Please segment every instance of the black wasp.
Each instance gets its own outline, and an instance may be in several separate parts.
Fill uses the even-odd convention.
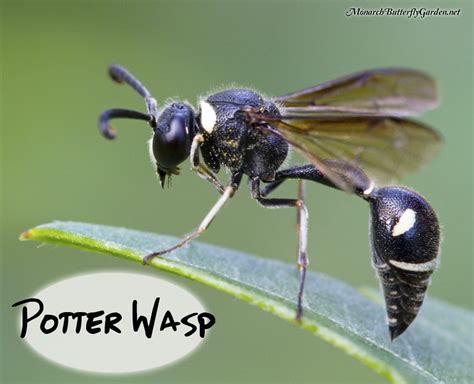
[[[441,144],[441,136],[427,126],[405,118],[436,106],[437,98],[434,80],[425,74],[411,69],[390,68],[365,71],[279,97],[266,99],[250,89],[228,89],[201,99],[199,110],[177,100],[160,109],[148,90],[128,70],[113,64],[109,69],[110,76],[118,83],[127,83],[146,100],[147,113],[124,109],[110,109],[102,113],[99,120],[100,130],[106,138],[113,139],[116,133],[109,125],[109,119],[124,118],[147,121],[154,133],[150,142],[150,153],[162,186],[168,178],[179,173],[178,165],[190,156],[192,169],[215,187],[221,196],[195,231],[185,237],[173,247],[155,252],[145,257],[144,262],[179,248],[204,232],[219,211],[238,189],[244,175],[248,176],[251,195],[261,206],[272,208],[296,207],[299,232],[298,263],[301,273],[296,319],[300,321],[303,311],[302,302],[307,264],[307,240],[308,214],[303,197],[303,180],[310,180],[354,194],[368,202],[371,210],[369,237],[373,264],[378,274],[385,298],[389,329],[392,340],[404,332],[416,316],[422,304],[431,275],[438,265],[440,233],[436,214],[424,198],[414,191],[401,186],[383,186],[418,168],[432,157]],[[287,179],[299,179],[299,196],[295,198],[266,198]],[[303,154],[311,163],[280,170],[287,156],[290,145]],[[215,175],[223,166],[232,174],[228,183],[224,186]]]

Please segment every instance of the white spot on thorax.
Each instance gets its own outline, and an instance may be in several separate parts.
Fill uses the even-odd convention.
[[[416,212],[411,209],[406,209],[402,214],[396,225],[393,228],[392,232],[392,236],[395,237],[403,234],[410,230],[414,225],[416,221]]]
[[[200,103],[201,115],[201,124],[204,129],[210,134],[213,130],[215,126],[217,121],[217,117],[216,113],[214,109],[210,104],[205,101],[201,101]]]

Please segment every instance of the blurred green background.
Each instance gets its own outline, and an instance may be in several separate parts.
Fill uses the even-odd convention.
[[[42,247],[17,241],[21,230],[56,219],[108,224],[180,236],[195,227],[216,199],[214,189],[191,173],[186,165],[170,190],[161,190],[150,163],[145,143],[150,133],[145,123],[118,121],[119,138],[111,143],[99,136],[96,123],[99,113],[110,106],[144,110],[143,101],[128,88],[114,85],[105,74],[108,63],[120,63],[135,72],[161,103],[172,96],[195,102],[198,96],[231,83],[254,87],[270,95],[282,94],[363,69],[387,66],[406,66],[428,71],[438,80],[443,104],[421,118],[444,134],[446,142],[440,154],[420,172],[402,181],[424,194],[437,211],[444,230],[441,268],[435,275],[428,295],[473,309],[472,189],[473,185],[472,138],[472,70],[472,2],[311,2],[295,1],[171,2],[1,1],[2,131],[2,223],[2,357],[1,380],[6,383],[107,383],[196,382],[209,383],[268,382],[369,383],[385,381],[364,366],[310,334],[234,298],[182,278],[166,276],[194,292],[218,318],[218,325],[203,347],[183,361],[169,367],[132,376],[96,376],[66,369],[43,360],[20,341],[15,325],[17,313],[10,306],[48,284],[66,276],[100,270],[125,270],[153,274],[157,272],[113,258],[62,247]],[[310,212],[310,268],[326,273],[355,286],[378,286],[370,262],[367,237],[368,206],[360,200],[317,185],[307,185],[307,202]],[[202,241],[294,263],[295,259],[294,211],[290,210],[264,210],[251,200],[244,185],[238,195],[222,212]],[[410,8],[414,6],[462,8],[460,17],[433,17],[422,20],[399,17],[345,17],[345,10],[351,6],[374,8],[382,6]],[[289,183],[279,195],[294,196],[297,186]]]

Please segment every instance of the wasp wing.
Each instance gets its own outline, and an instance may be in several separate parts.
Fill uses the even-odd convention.
[[[354,186],[347,180],[331,171],[327,164],[333,160],[342,161],[361,169],[372,179],[381,185],[395,182],[408,173],[418,169],[432,158],[439,148],[442,142],[441,136],[434,130],[418,122],[412,120],[385,116],[297,116],[293,115],[277,116],[266,115],[256,112],[250,112],[251,119],[259,126],[265,130],[269,130],[283,137],[315,165],[338,187],[347,191],[352,191]]]
[[[422,72],[410,69],[400,68],[382,68],[360,72],[279,97],[274,100],[290,114],[337,113],[382,115],[403,116],[418,114],[425,110],[433,108],[438,104],[436,85],[432,77]]]

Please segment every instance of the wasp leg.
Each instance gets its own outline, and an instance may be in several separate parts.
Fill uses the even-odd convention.
[[[264,197],[268,195],[289,179],[307,179],[318,182],[323,178],[322,174],[311,164],[305,165],[292,167],[288,169],[282,170],[276,172],[274,180],[268,183],[261,191],[261,196]],[[310,178],[307,176],[312,176],[314,174],[314,178]]]
[[[172,251],[181,247],[202,234],[209,226],[212,221],[220,210],[229,199],[232,198],[240,183],[242,178],[242,173],[239,172],[234,174],[229,185],[225,188],[223,193],[196,230],[186,236],[172,247],[165,249],[160,251],[154,252],[144,257],[143,264],[148,264],[154,257],[161,256]]]
[[[199,151],[200,153],[199,146],[203,143],[204,139],[202,135],[199,134],[194,137],[191,147],[190,155],[192,167],[193,170],[197,172],[200,177],[214,185],[214,186],[221,195],[224,193],[225,188],[214,173],[210,170],[204,164],[200,162]]]
[[[300,284],[298,293],[297,302],[296,320],[300,322],[303,311],[302,305],[304,288],[307,268],[309,262],[307,254],[307,242],[308,220],[308,212],[304,203],[303,188],[303,180],[300,181],[299,188],[298,199],[283,199],[263,198],[260,189],[260,179],[254,177],[251,181],[251,190],[252,196],[261,206],[269,208],[288,208],[293,207],[297,208],[298,249],[298,266],[301,272]]]

